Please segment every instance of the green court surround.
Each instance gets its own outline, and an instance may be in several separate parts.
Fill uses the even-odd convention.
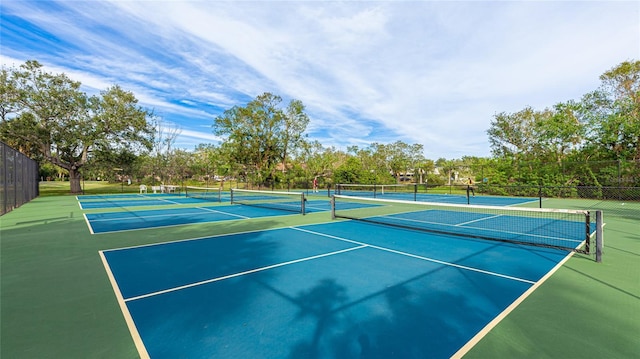
[[[0,218],[1,311],[0,358],[137,358],[138,354],[98,254],[99,250],[218,234],[329,221],[327,213],[312,213],[305,216],[288,216],[182,226],[125,233],[90,235],[75,196],[39,197]],[[633,216],[616,217],[605,212],[605,251],[602,263],[596,263],[592,257],[577,254],[469,351],[465,358],[531,357],[544,358],[629,358],[640,355],[640,343],[637,339],[640,327],[640,209],[636,203]],[[545,200],[545,208],[579,208],[589,206],[579,200]]]

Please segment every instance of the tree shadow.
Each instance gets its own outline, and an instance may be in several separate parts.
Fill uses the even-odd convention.
[[[312,335],[306,339],[302,339],[290,348],[289,358],[352,358],[371,359],[397,357],[404,358],[449,357],[460,345],[460,337],[465,337],[469,331],[457,318],[459,312],[466,313],[465,317],[475,323],[483,323],[477,328],[470,329],[474,333],[486,323],[486,315],[477,311],[464,293],[453,290],[446,286],[440,288],[432,283],[433,274],[449,267],[438,267],[415,276],[395,285],[359,298],[350,300],[345,286],[341,285],[336,278],[325,278],[320,280],[311,288],[300,291],[294,298],[263,282],[259,283],[296,305],[299,309],[295,319],[301,321],[311,318],[316,322]],[[434,311],[434,306],[441,309]]]

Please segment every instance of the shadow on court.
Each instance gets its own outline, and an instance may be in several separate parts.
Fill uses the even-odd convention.
[[[255,281],[269,291],[293,304],[297,309],[292,326],[299,325],[308,320],[313,321],[314,327],[309,336],[299,339],[289,349],[288,358],[388,358],[392,357],[405,358],[449,357],[477,332],[495,313],[490,309],[478,308],[478,299],[493,303],[487,307],[505,308],[518,293],[507,285],[492,283],[486,288],[476,275],[467,276],[463,270],[442,266],[429,270],[378,291],[368,293],[364,296],[350,295],[350,279],[342,280],[338,277],[325,277],[316,281],[311,288],[300,290],[294,297],[262,280]],[[465,290],[458,290],[440,276],[448,277],[451,271],[464,277],[462,287],[472,291],[475,295],[467,295]],[[469,255],[466,259],[483,254],[479,252]],[[368,281],[376,282],[375,276]]]
[[[347,288],[338,284],[334,279],[323,279],[310,289],[299,293],[295,300],[300,308],[297,316],[300,320],[309,317],[316,322],[312,337],[300,341],[292,348],[288,357],[292,359],[297,358],[388,358],[392,357],[405,358],[444,357],[452,355],[451,349],[461,344],[454,339],[448,343],[446,338],[458,338],[460,334],[455,321],[447,322],[447,317],[455,317],[458,311],[473,313],[474,307],[468,304],[464,296],[451,294],[446,291],[426,293],[415,288],[407,283],[394,286],[375,296],[367,299],[368,304],[358,300],[353,303],[348,303]],[[358,312],[358,306],[372,304],[377,307],[381,314],[350,320],[351,314]],[[448,312],[436,312],[427,309],[436,305],[440,307],[442,303],[447,303]],[[410,281],[420,285],[430,273],[426,273]]]

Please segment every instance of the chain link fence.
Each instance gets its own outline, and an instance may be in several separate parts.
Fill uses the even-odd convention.
[[[33,160],[2,142],[0,142],[0,215],[7,213],[27,202],[33,199],[39,195],[39,180],[38,182],[39,168],[37,162]]]
[[[493,195],[537,198],[539,203],[540,208],[545,208],[544,199],[578,199],[583,201],[580,202],[585,209],[598,209],[603,210],[607,213],[612,213],[622,217],[640,220],[640,187],[604,186],[531,186],[517,185],[503,186],[479,184],[476,188],[476,193],[480,193],[486,195]]]

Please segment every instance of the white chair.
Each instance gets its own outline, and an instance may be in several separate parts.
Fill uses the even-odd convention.
[[[141,185],[140,186],[140,191],[141,195],[143,193],[147,193],[147,186],[143,184]]]

